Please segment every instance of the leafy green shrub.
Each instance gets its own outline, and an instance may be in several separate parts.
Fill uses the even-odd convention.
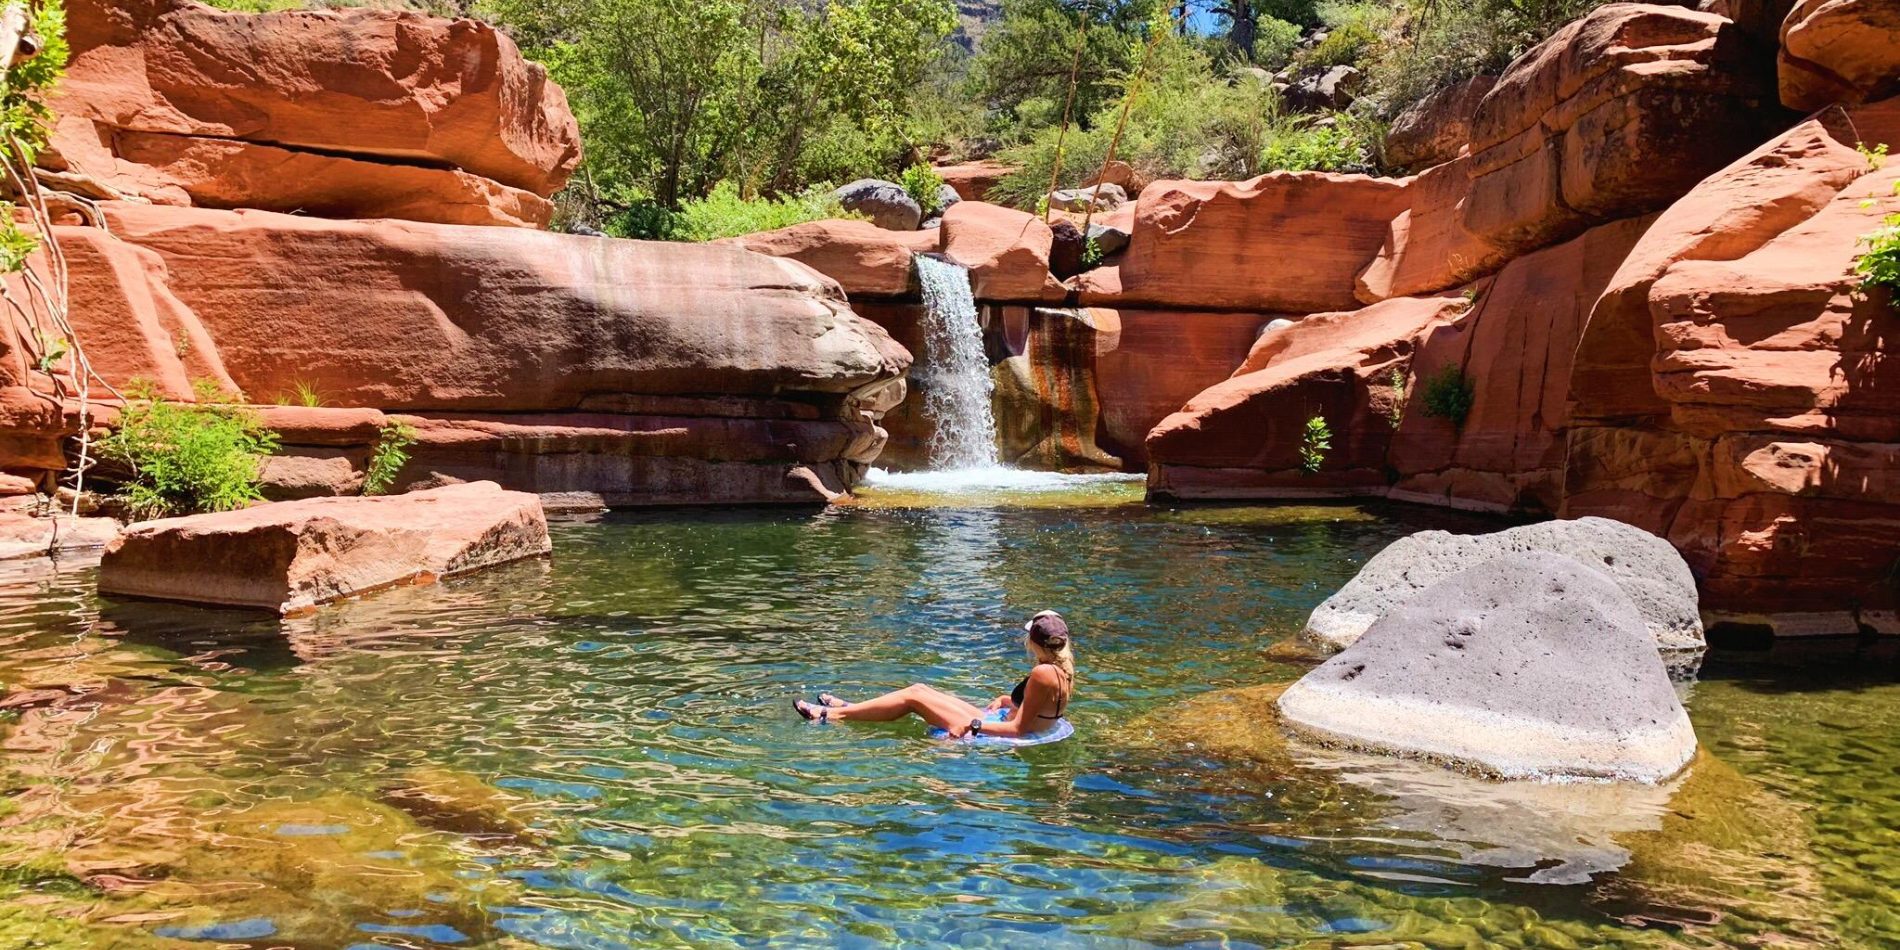
[[[1269,16],[1263,16],[1256,22],[1253,58],[1256,65],[1271,71],[1280,69],[1291,62],[1302,38],[1302,28],[1297,24]]]
[[[1884,218],[1881,228],[1861,238],[1859,242],[1867,248],[1856,260],[1854,271],[1860,275],[1863,288],[1870,286],[1886,288],[1896,305],[1900,305],[1900,214],[1890,214]],[[1896,192],[1900,194],[1900,186],[1896,186]]]
[[[1321,126],[1313,118],[1286,113],[1276,92],[1252,82],[1230,84],[1216,78],[1213,64],[1205,52],[1171,39],[1157,45],[1158,64],[1135,97],[1116,156],[1147,180],[1174,178],[1241,180],[1274,170],[1373,171],[1372,146],[1362,121],[1341,114],[1331,126]],[[991,190],[989,200],[1027,210],[1035,207],[1050,185],[1060,137],[1062,177],[1057,187],[1076,187],[1101,168],[1120,117],[1118,106],[1096,115],[1091,126],[1072,128],[1064,138],[1056,127],[1045,129],[1028,142],[1003,151],[999,158],[1017,169]]]
[[[1377,43],[1379,38],[1377,31],[1366,21],[1355,20],[1330,31],[1326,38],[1301,58],[1305,65],[1328,68],[1343,65],[1356,66],[1372,49]]]
[[[378,440],[367,463],[362,491],[363,495],[379,495],[385,493],[394,483],[397,476],[410,457],[407,450],[417,442],[417,434],[412,426],[404,422],[392,421],[381,427]]]
[[[636,201],[607,222],[607,232],[615,236],[655,240],[705,242],[786,227],[815,220],[854,217],[846,213],[830,189],[819,185],[799,194],[778,198],[743,198],[731,182],[721,182],[704,198],[684,202],[678,211],[669,211],[652,201]]]
[[[1475,393],[1461,366],[1453,364],[1445,366],[1426,381],[1421,395],[1425,416],[1448,419],[1455,427],[1461,427],[1473,404]]]
[[[1332,431],[1323,415],[1316,415],[1305,422],[1300,452],[1301,468],[1305,474],[1315,474],[1320,470],[1331,447]]]
[[[0,139],[16,147],[22,164],[31,167],[45,141],[45,128],[53,115],[41,99],[63,74],[70,52],[65,33],[65,12],[60,0],[46,0],[33,11],[30,29],[41,38],[41,54],[13,65],[0,85]],[[39,236],[20,227],[14,202],[0,200],[0,272],[14,273],[25,269],[29,259],[40,246]]]
[[[929,218],[942,210],[943,204],[940,191],[945,181],[929,164],[919,163],[906,168],[900,178],[900,183],[910,197],[922,208],[924,217]]]
[[[182,404],[163,399],[150,384],[132,387],[117,428],[96,444],[101,458],[121,468],[120,495],[132,516],[140,519],[242,508],[260,499],[261,460],[278,450],[278,437],[252,411],[242,405]],[[200,386],[201,394],[212,395],[212,388]]]

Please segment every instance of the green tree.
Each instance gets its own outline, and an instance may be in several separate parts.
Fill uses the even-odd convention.
[[[1141,59],[1147,31],[1155,22],[1167,22],[1173,5],[1169,0],[1003,0],[1001,17],[986,33],[971,66],[972,93],[992,112],[1006,137],[1021,138],[1039,128],[1059,124],[1068,97],[1074,53],[1086,19],[1087,29],[1077,79],[1072,115],[1079,126],[1086,127],[1118,96]]]
[[[811,157],[830,136],[853,140],[828,152],[827,170],[854,170],[876,152],[863,142],[899,138],[908,103],[956,22],[949,0],[829,0],[816,4],[783,0],[488,0],[483,10],[512,31],[530,55],[544,61],[570,94],[590,149],[584,184],[623,204],[644,194],[668,209],[707,193],[721,180],[736,180],[744,191],[793,192],[810,181]]]

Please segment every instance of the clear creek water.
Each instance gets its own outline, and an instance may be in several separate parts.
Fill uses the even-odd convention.
[[[12,566],[0,581],[0,677],[8,696],[0,769],[0,946],[96,947],[1165,946],[1297,947],[1892,946],[1899,940],[1900,689],[1890,655],[1808,674],[1715,657],[1690,702],[1710,758],[1671,800],[1603,789],[1499,791],[1427,769],[1325,756],[1232,755],[1260,738],[1243,702],[1225,734],[1182,741],[1176,729],[1246,687],[1296,678],[1304,662],[1283,648],[1308,611],[1385,543],[1424,526],[1493,527],[1405,509],[1142,506],[1137,485],[1101,479],[1058,492],[955,501],[897,485],[828,512],[664,511],[558,524],[555,557],[421,588],[392,590],[290,622],[164,605],[101,602],[88,565]],[[788,701],[826,689],[856,695],[924,679],[974,699],[995,695],[1021,675],[1020,619],[1048,605],[1065,610],[1079,636],[1074,740],[1021,752],[975,751],[926,741],[921,723],[819,728],[796,719]]]

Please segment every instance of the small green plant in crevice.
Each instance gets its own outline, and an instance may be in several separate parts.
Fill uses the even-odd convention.
[[[417,440],[417,434],[410,424],[392,420],[381,428],[378,440],[367,463],[362,491],[363,495],[380,495],[387,492],[410,457],[408,450]]]
[[[1896,305],[1900,305],[1900,214],[1890,214],[1884,218],[1881,228],[1861,238],[1860,243],[1867,249],[1856,259],[1854,270],[1860,277],[1862,290],[1870,286],[1886,288]]]
[[[1389,373],[1388,380],[1392,395],[1385,416],[1392,429],[1397,430],[1402,426],[1407,396],[1407,379],[1403,368],[1395,367]]]
[[[943,210],[944,204],[940,193],[945,181],[929,164],[920,163],[911,165],[902,172],[899,183],[910,197],[919,205],[925,218],[930,218]]]
[[[42,331],[34,331],[39,345],[40,355],[36,362],[37,369],[45,373],[52,373],[60,360],[67,356],[71,349],[69,341],[62,336],[49,335]]]
[[[293,384],[295,404],[307,408],[318,408],[324,404],[321,394],[314,384],[304,381],[298,381]]]
[[[261,462],[278,449],[278,439],[247,406],[241,404],[177,403],[165,398],[148,382],[127,387],[128,400],[116,428],[97,443],[100,456],[113,467],[101,472],[119,484],[119,496],[132,516],[139,519],[239,509],[261,499]],[[194,385],[201,397],[225,398],[214,383],[203,381]]]
[[[1323,415],[1316,415],[1305,422],[1300,453],[1301,468],[1305,474],[1315,474],[1320,470],[1331,447],[1332,431]]]
[[[1090,236],[1085,239],[1081,260],[1085,268],[1093,269],[1101,264],[1105,256],[1100,243],[1094,236]]]
[[[1461,427],[1473,404],[1475,396],[1472,384],[1459,365],[1446,366],[1425,381],[1422,391],[1423,412],[1429,417],[1448,419],[1456,427]]]
[[[1476,287],[1468,287],[1462,293],[1468,309],[1475,307],[1480,298],[1480,293]]]
[[[1889,145],[1884,142],[1870,147],[1865,141],[1856,144],[1857,150],[1867,162],[1870,171],[1879,171],[1884,165],[1885,161],[1889,154]]]

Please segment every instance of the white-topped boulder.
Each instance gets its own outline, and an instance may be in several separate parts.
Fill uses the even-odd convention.
[[[1506,778],[1584,777],[1659,782],[1677,773],[1696,752],[1695,734],[1636,604],[1602,572],[1563,555],[1532,551],[1507,554],[1438,581],[1376,621],[1350,646],[1301,678],[1278,700],[1284,723],[1294,731],[1317,740],[1375,752],[1425,758]]]
[[[1681,555],[1667,541],[1634,526],[1604,518],[1588,517],[1582,519],[1547,521],[1483,535],[1459,535],[1441,531],[1420,532],[1395,541],[1368,561],[1352,580],[1312,611],[1304,631],[1309,637],[1335,649],[1351,646],[1375,621],[1407,603],[1432,584],[1481,563],[1512,553],[1543,551],[1566,555],[1612,581],[1634,602],[1658,649],[1674,655],[1703,650],[1705,643],[1695,580]]]

